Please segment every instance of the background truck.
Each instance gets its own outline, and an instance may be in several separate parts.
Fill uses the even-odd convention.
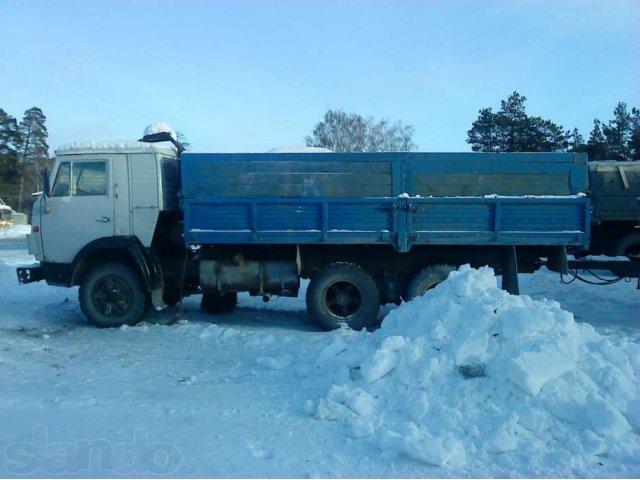
[[[13,225],[14,223],[13,215],[16,213],[9,205],[5,204],[1,198],[0,200],[0,229],[8,227]]]
[[[622,256],[633,254],[640,254],[640,231],[637,226],[640,213],[638,202],[640,195],[640,162],[634,161],[619,162],[614,161],[589,162],[589,181],[590,185],[589,194],[592,200],[593,207],[591,239],[588,253],[594,255]]]
[[[301,278],[310,279],[305,299],[311,318],[326,330],[345,324],[358,330],[374,325],[380,305],[411,299],[444,280],[450,271],[463,264],[489,265],[503,275],[503,287],[517,294],[517,271],[532,272],[546,261],[553,268],[566,268],[565,247],[586,248],[589,238],[590,216],[586,155],[577,154],[383,153],[310,153],[212,154],[182,153],[182,147],[168,133],[150,133],[139,142],[74,145],[58,150],[49,185],[34,206],[28,246],[40,264],[17,269],[21,284],[44,279],[50,284],[68,287],[79,285],[80,307],[89,321],[103,328],[139,322],[149,304],[160,310],[190,294],[202,294],[202,309],[212,313],[230,311],[236,306],[238,291],[269,298],[273,295],[298,296]],[[158,141],[171,141],[177,149],[158,146]]]

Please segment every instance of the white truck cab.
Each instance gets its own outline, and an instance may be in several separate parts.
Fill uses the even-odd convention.
[[[92,142],[71,144],[56,150],[56,159],[51,173],[49,194],[41,195],[34,206],[32,220],[33,233],[27,238],[30,251],[39,261],[60,264],[71,264],[82,248],[99,238],[135,236],[146,247],[150,246],[160,210],[178,210],[176,195],[178,184],[176,160],[176,152],[172,149],[153,144],[138,142],[98,143]]]
[[[178,203],[179,178],[178,153],[175,149],[155,143],[133,142],[93,142],[69,144],[56,150],[56,159],[44,190],[35,203],[32,212],[32,233],[26,236],[29,250],[40,264],[17,268],[20,284],[43,280],[52,285],[67,286],[80,285],[81,308],[98,326],[113,326],[127,322],[125,316],[117,314],[117,306],[138,297],[134,283],[139,283],[142,291],[147,291],[155,308],[163,308],[164,279],[152,243],[163,218],[172,218],[164,224],[175,224],[180,215]],[[83,300],[83,289],[92,291]],[[140,310],[147,304],[138,301]]]

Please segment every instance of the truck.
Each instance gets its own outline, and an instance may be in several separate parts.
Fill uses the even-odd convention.
[[[640,290],[640,226],[638,222],[640,215],[640,161],[594,161],[588,163],[589,185],[588,195],[592,202],[591,228],[590,241],[587,248],[574,248],[569,251],[574,256],[568,260],[569,272],[574,278],[591,284],[609,285],[626,278],[637,278]],[[580,275],[581,270],[591,274],[591,279]],[[613,274],[614,278],[601,276],[602,272]]]
[[[588,251],[590,255],[624,256],[640,254],[640,231],[638,227],[638,218],[640,214],[640,209],[637,201],[640,196],[640,161],[596,161],[588,163],[589,171],[589,195],[592,200],[593,209],[592,216],[591,240]]]
[[[586,248],[589,242],[590,206],[586,155],[573,153],[430,153],[408,152],[366,153],[187,153],[170,131],[147,130],[140,142],[72,144],[58,150],[51,174],[45,177],[45,189],[32,208],[32,233],[26,237],[29,249],[39,263],[17,269],[20,284],[43,280],[52,285],[66,287],[79,286],[79,304],[88,321],[99,327],[115,327],[139,323],[149,306],[162,310],[189,295],[201,295],[201,308],[211,314],[230,312],[235,308],[239,291],[269,299],[273,296],[298,296],[302,279],[309,279],[305,300],[311,320],[327,331],[345,325],[357,330],[375,327],[380,305],[410,300],[438,284],[460,265],[491,266],[502,276],[503,289],[518,294],[517,272],[532,272],[544,265],[566,271],[566,248]]]
[[[12,208],[8,205],[0,198],[0,229],[5,228],[12,226],[14,222],[13,219],[13,215],[17,212],[14,212]]]

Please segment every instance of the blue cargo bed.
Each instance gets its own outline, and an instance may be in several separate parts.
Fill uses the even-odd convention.
[[[586,156],[577,154],[432,154],[421,153],[331,154],[202,154],[184,153],[181,160],[185,241],[187,245],[224,244],[387,244],[399,251],[407,251],[414,245],[586,245],[588,241],[590,201],[584,194],[587,188]]]

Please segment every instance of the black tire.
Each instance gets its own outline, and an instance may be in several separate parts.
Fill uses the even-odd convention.
[[[618,243],[615,250],[615,256],[637,255],[640,254],[640,233],[633,233],[624,236]]]
[[[229,313],[233,311],[237,305],[237,293],[226,293],[222,294],[216,292],[212,293],[203,293],[201,301],[201,309],[208,314],[216,314]]]
[[[325,330],[333,330],[344,324],[355,330],[360,330],[374,326],[380,306],[380,294],[372,276],[360,267],[353,264],[335,263],[326,267],[311,280],[306,295],[306,301],[308,312],[315,323]]]
[[[79,298],[81,310],[89,322],[100,328],[113,328],[128,325],[132,326],[139,322],[146,310],[147,304],[147,295],[138,275],[132,268],[120,263],[104,263],[93,268],[84,276],[79,289]]]
[[[416,297],[424,295],[427,291],[433,288],[447,278],[450,272],[451,272],[457,269],[453,265],[436,265],[425,268],[419,272],[411,279],[403,297],[405,301],[409,301]]]

